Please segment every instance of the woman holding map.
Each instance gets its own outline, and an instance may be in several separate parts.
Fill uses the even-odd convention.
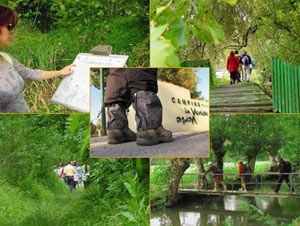
[[[0,112],[9,112],[13,113],[18,112],[30,112],[29,108],[23,96],[24,80],[30,80],[39,81],[61,76],[69,75],[73,73],[72,67],[73,65],[66,66],[66,67],[59,71],[54,71],[32,70],[27,68],[16,60],[11,55],[7,53],[1,52],[1,49],[9,45],[11,41],[11,38],[14,33],[14,28],[18,22],[18,17],[16,13],[12,10],[6,7],[0,6]]]

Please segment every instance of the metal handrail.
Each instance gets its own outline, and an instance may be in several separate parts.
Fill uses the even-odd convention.
[[[254,172],[256,173],[243,173],[240,175],[281,175],[279,174],[288,175],[300,175],[300,172],[283,173],[273,172],[268,172],[258,173]],[[239,173],[228,173],[224,172],[226,173],[215,174],[213,173],[209,173],[209,174],[218,175],[235,175],[239,176]],[[186,173],[183,175],[200,175],[201,177],[201,174],[195,173]],[[208,174],[204,174],[207,175],[208,175]]]
[[[235,182],[233,178],[236,177],[240,177],[241,175],[246,176],[250,176],[255,178],[255,182],[248,182],[245,184],[250,185],[255,185],[257,191],[258,187],[258,186],[267,185],[273,185],[278,183],[277,181],[275,182],[265,181],[263,180],[263,176],[272,175],[277,175],[275,176],[284,175],[289,175],[290,187],[290,192],[292,192],[295,187],[295,185],[300,185],[300,183],[294,182],[293,180],[293,176],[299,176],[300,172],[282,173],[275,172],[249,173],[245,173],[241,174],[237,173],[228,173],[217,174],[211,173],[207,174],[191,173],[186,173],[183,175],[188,175],[197,176],[197,183],[199,186],[200,182],[200,177],[203,176],[209,175],[209,174],[213,175],[232,176],[229,178],[231,187],[231,191],[234,191],[234,185],[237,185],[241,183],[239,182]],[[181,183],[181,185],[183,188],[184,180],[182,176]],[[207,191],[207,181],[205,180],[204,186]],[[228,179],[225,177],[224,181],[227,185],[228,183],[226,179]]]

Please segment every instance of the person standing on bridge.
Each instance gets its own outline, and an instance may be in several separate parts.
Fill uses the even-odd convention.
[[[212,191],[216,192],[218,189],[218,184],[221,184],[226,192],[227,188],[224,182],[223,181],[223,171],[220,169],[215,165],[211,162],[208,162],[209,169],[204,172],[204,175],[211,171],[213,173],[214,183],[214,190]]]
[[[238,163],[238,170],[241,181],[241,189],[239,190],[247,192],[245,191],[247,191],[246,184],[246,177],[245,173],[247,173],[245,168],[246,168],[243,162],[243,161],[240,160]]]
[[[240,58],[240,63],[242,67],[242,80],[245,81],[249,82],[250,80],[250,65],[252,62],[251,57],[246,53],[248,52],[244,51],[243,52]]]
[[[162,106],[160,100],[157,95],[158,90],[157,79],[157,69],[130,69],[118,68],[116,69],[110,69],[110,72],[107,78],[107,83],[105,101],[105,106],[108,107],[108,144],[117,144],[136,140],[138,145],[154,145],[160,142],[170,142],[172,139],[172,132],[164,129],[162,125]],[[130,130],[128,124],[126,112],[132,103],[136,113],[135,117],[137,126],[137,134]]]
[[[290,189],[291,192],[294,192],[294,188],[293,188],[291,183],[290,182],[289,177],[289,173],[293,172],[292,171],[290,162],[286,161],[283,160],[280,155],[277,155],[275,158],[276,161],[279,162],[279,172],[278,170],[279,176],[276,187],[275,187],[274,191],[277,193],[280,189],[282,182],[285,180]]]
[[[239,65],[240,63],[238,57],[236,56],[234,51],[232,51],[231,50],[230,55],[227,60],[227,69],[230,73],[230,84],[234,84],[239,81],[238,76]]]

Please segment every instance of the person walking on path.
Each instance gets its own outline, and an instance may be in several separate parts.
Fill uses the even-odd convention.
[[[18,18],[16,12],[6,7],[0,6],[0,112],[15,113],[20,113],[29,112],[30,110],[24,98],[23,94],[24,84],[24,80],[30,80],[39,81],[48,79],[53,78],[59,76],[64,76],[69,75],[73,73],[72,65],[67,66],[59,71],[54,71],[32,70],[27,68],[19,62],[9,54],[5,52],[1,52],[1,49],[11,44],[11,38],[14,33],[14,28],[18,22]]]
[[[240,58],[238,54],[239,54],[239,51],[237,50],[235,50],[235,55],[237,58],[239,62],[239,64],[237,74],[237,81],[238,83],[241,82],[241,69],[240,62]]]
[[[72,191],[74,190],[74,175],[77,173],[75,167],[73,166],[71,160],[69,163],[68,161],[68,165],[64,168],[64,174],[66,177],[67,182],[69,190]]]
[[[89,169],[89,165],[85,164],[84,166],[83,164],[83,187],[86,189],[88,185],[88,179],[90,175]]]
[[[138,145],[154,145],[163,142],[170,142],[172,139],[172,133],[162,127],[162,106],[160,100],[157,95],[158,90],[157,79],[157,69],[127,69],[119,68],[117,69],[110,69],[110,72],[107,78],[107,82],[105,104],[108,109],[108,144],[117,144],[136,140]],[[132,103],[136,113],[137,134],[130,130],[128,126],[128,121],[126,112]]]
[[[72,163],[73,167],[74,165],[75,172],[73,176],[74,181],[73,185],[74,189],[78,188],[79,178],[78,172],[77,169],[77,164],[74,160]]]
[[[250,64],[252,63],[251,58],[247,53],[246,51],[243,51],[242,56],[240,58],[240,63],[242,67],[242,80],[245,81],[249,82],[250,80]]]
[[[79,164],[78,163],[76,169],[78,176],[78,186],[79,188],[83,188],[83,167]]]
[[[227,60],[227,69],[230,73],[230,84],[236,84],[234,83],[238,82],[238,71],[240,62],[239,61],[238,57],[236,56],[235,55],[234,51],[232,51],[231,50],[230,55]]]
[[[276,194],[280,189],[281,185],[284,180],[285,180],[290,189],[291,192],[294,192],[294,187],[293,189],[291,182],[290,184],[289,175],[288,173],[291,173],[292,171],[290,162],[286,161],[283,160],[280,155],[277,155],[275,158],[276,161],[279,162],[279,169],[278,174],[279,172],[279,177],[277,183],[277,184],[274,190]]]
[[[65,178],[64,173],[64,167],[65,167],[63,163],[60,163],[59,174],[59,178],[64,181],[65,181],[65,179],[64,176]]]
[[[204,172],[205,175],[209,172],[211,171],[213,173],[214,183],[214,190],[212,191],[216,192],[218,189],[218,184],[221,184],[226,192],[227,188],[224,182],[223,181],[223,171],[220,169],[215,165],[211,162],[208,162],[209,169]]]
[[[246,177],[245,172],[246,174],[246,168],[243,162],[243,161],[240,160],[238,163],[238,170],[241,181],[241,188],[240,190],[245,192],[247,191],[246,184]]]

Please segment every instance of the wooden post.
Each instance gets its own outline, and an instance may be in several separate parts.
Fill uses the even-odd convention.
[[[104,102],[105,98],[104,79],[103,70],[101,67],[100,72],[100,88],[101,102],[100,100],[101,108],[101,121],[102,125],[101,126],[102,130],[102,134],[104,137],[107,133],[106,124],[105,103]],[[112,46],[108,45],[99,45],[90,50],[90,53],[96,55],[101,55],[108,56],[111,54]]]
[[[102,127],[101,125],[102,130],[102,134],[103,136],[107,135],[106,122],[105,105],[104,100],[105,100],[104,83],[104,79],[103,70],[101,67],[100,72],[100,85],[101,93],[100,91],[101,99],[101,119]]]

